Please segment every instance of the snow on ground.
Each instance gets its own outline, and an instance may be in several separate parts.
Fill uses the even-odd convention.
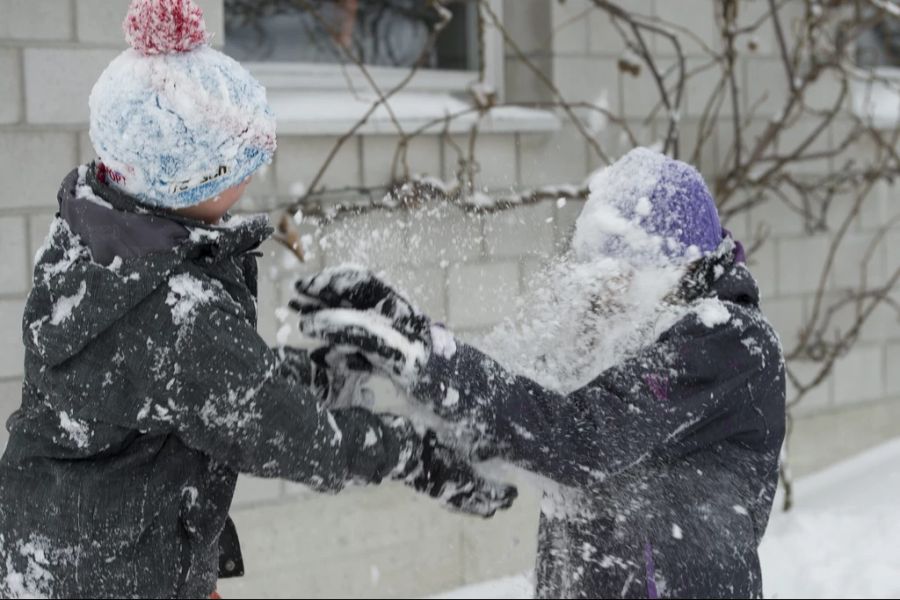
[[[766,598],[900,598],[900,439],[896,439],[796,483],[796,508],[789,513],[775,512],[760,549]],[[452,599],[475,598],[530,598],[533,589],[529,573],[454,590],[434,598]],[[776,501],[776,507],[780,506],[780,496]]]

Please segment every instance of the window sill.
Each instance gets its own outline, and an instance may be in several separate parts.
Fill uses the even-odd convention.
[[[854,113],[873,127],[881,129],[892,129],[900,125],[900,68],[894,67],[878,67],[870,71],[857,70],[858,77],[851,78],[851,89]]]
[[[347,91],[317,91],[281,90],[269,89],[269,102],[276,114],[279,135],[340,135],[349,131],[365,114],[376,100],[376,96],[363,96]],[[428,126],[422,133],[437,135],[446,130],[452,133],[467,132],[478,119],[478,112],[470,111],[472,103],[448,92],[403,91],[390,98],[389,104],[406,134]],[[558,116],[551,111],[517,107],[498,107],[482,118],[479,131],[486,133],[551,132],[559,130],[561,124]],[[383,135],[398,134],[397,128],[383,104],[377,108],[357,133],[361,135]],[[464,112],[447,123],[446,116]]]

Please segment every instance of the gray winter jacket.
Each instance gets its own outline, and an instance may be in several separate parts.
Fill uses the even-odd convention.
[[[10,440],[0,466],[0,597],[208,597],[216,585],[220,535],[224,528],[238,472],[291,479],[322,491],[339,491],[348,481],[377,482],[397,466],[401,440],[374,415],[362,409],[325,411],[302,381],[305,364],[296,352],[291,365],[256,334],[256,248],[271,233],[264,218],[231,219],[221,227],[210,227],[149,212],[97,180],[93,167],[83,167],[67,176],[59,192],[60,212],[39,255],[24,316],[25,374],[21,408],[9,419]]]

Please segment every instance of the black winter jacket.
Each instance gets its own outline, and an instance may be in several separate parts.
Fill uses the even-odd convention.
[[[474,348],[461,344],[450,359],[435,354],[430,360],[424,381],[413,393],[438,405],[452,386],[459,394],[454,410],[484,425],[491,440],[511,462],[562,484],[559,493],[547,498],[541,519],[537,574],[538,598],[686,597],[703,598],[762,596],[757,549],[766,527],[776,487],[778,458],[785,431],[785,382],[782,352],[776,335],[759,310],[759,292],[748,270],[730,254],[683,289],[691,301],[717,297],[728,311],[728,322],[707,322],[691,311],[646,349],[602,373],[586,386],[565,397],[510,372]]]
[[[93,167],[83,167],[67,176],[59,192],[60,210],[38,259],[24,317],[25,375],[21,406],[7,423],[11,436],[0,466],[0,596],[206,598],[215,589],[220,543],[238,473],[291,479],[322,491],[339,491],[348,481],[377,482],[397,466],[401,440],[378,417],[362,409],[324,410],[298,376],[306,365],[289,365],[256,334],[256,248],[271,232],[264,218],[234,218],[215,228],[149,211],[97,180]],[[292,360],[303,362],[301,354],[291,353]]]

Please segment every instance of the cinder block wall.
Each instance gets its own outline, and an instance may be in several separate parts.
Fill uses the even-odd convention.
[[[248,577],[221,585],[226,597],[344,596],[415,596],[526,569],[533,563],[539,494],[525,482],[516,509],[489,522],[450,515],[399,486],[351,490],[334,497],[317,496],[281,481],[241,478],[233,512],[245,546]],[[0,417],[5,418],[18,404],[22,373],[21,316],[34,256],[53,214],[58,183],[69,169],[94,157],[86,134],[87,94],[103,67],[122,47],[119,25],[128,0],[0,0],[0,161],[0,253]],[[468,216],[455,209],[442,210],[438,216],[381,212],[342,224],[326,232],[325,241],[306,265],[299,265],[275,244],[266,244],[260,300],[261,332],[272,343],[280,326],[273,313],[288,300],[284,279],[349,260],[378,267],[405,288],[428,312],[468,338],[484,332],[505,316],[535,268],[565,245],[581,204],[571,201],[561,208],[550,202],[496,215]],[[797,425],[793,454],[797,471],[806,472],[900,433],[900,377],[892,366],[900,362],[900,329],[895,316],[884,310],[863,331],[859,345],[839,363],[834,375],[806,402]],[[535,40],[524,48],[570,100],[595,101],[604,92],[609,106],[627,117],[643,143],[653,143],[660,134],[657,123],[641,123],[656,92],[649,78],[622,75],[615,64],[621,52],[617,35],[586,0],[504,0],[505,20],[516,39]],[[741,237],[763,222],[772,228],[773,238],[750,258],[763,293],[765,309],[788,346],[809,304],[828,235],[808,236],[799,217],[772,203],[727,225]],[[573,127],[564,122],[557,133],[497,133],[480,135],[481,183],[495,190],[581,181],[600,164]],[[282,136],[275,164],[255,180],[246,208],[264,211],[287,199],[295,181],[309,182],[336,138],[325,136]],[[322,182],[333,187],[385,184],[396,138],[388,135],[354,137],[342,150]],[[853,225],[850,243],[857,250],[837,266],[832,293],[856,281],[859,257],[876,228],[898,212],[894,188],[885,188]],[[707,0],[635,0],[633,9],[680,22],[702,37],[712,39],[715,24]],[[778,93],[776,46],[771,33],[760,36],[758,53],[741,59],[746,93]],[[450,178],[456,161],[437,136],[417,139],[411,157],[413,170]],[[504,66],[507,97],[525,101],[549,97],[509,49]],[[686,140],[696,131],[703,81],[689,89],[682,125]],[[900,255],[900,232],[892,232],[871,276],[882,278]],[[223,38],[221,0],[200,0],[219,43]],[[620,132],[611,126],[599,134],[613,155],[623,150]],[[730,141],[724,132],[700,162],[708,172],[711,157]],[[809,166],[811,177],[827,172],[831,165],[823,161]],[[749,2],[750,12],[764,10],[765,1]]]

